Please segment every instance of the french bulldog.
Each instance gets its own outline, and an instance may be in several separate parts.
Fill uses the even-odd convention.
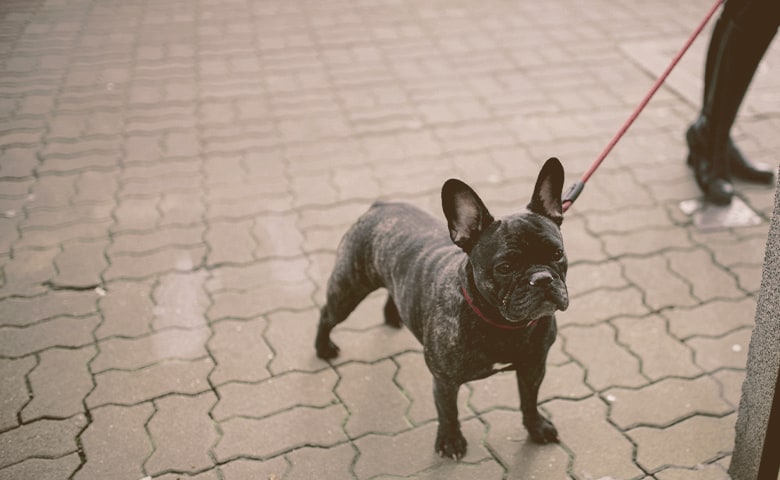
[[[331,330],[346,318],[369,293],[384,286],[390,294],[384,307],[384,321],[392,327],[406,326],[423,345],[424,359],[433,377],[433,390],[439,422],[434,450],[441,456],[460,460],[468,448],[458,422],[457,399],[459,388],[463,383],[488,377],[500,371],[515,370],[523,421],[531,439],[538,443],[558,442],[558,434],[554,425],[540,414],[537,405],[538,391],[544,375],[547,354],[556,337],[557,330],[554,312],[567,310],[569,301],[565,281],[567,265],[560,228],[563,218],[561,195],[564,178],[563,166],[556,158],[550,158],[540,170],[530,202],[523,212],[494,219],[474,190],[460,180],[448,179],[442,187],[442,205],[448,229],[433,217],[408,204],[377,202],[348,230],[339,245],[334,268],[327,284],[326,303],[322,308],[315,344],[317,356],[327,360],[338,356],[339,349],[330,338]]]

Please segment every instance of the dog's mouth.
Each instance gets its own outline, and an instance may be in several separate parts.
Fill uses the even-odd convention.
[[[568,295],[565,286],[561,285],[538,291],[527,291],[516,294],[512,290],[503,298],[502,303],[499,309],[503,317],[507,320],[513,323],[534,323],[540,319],[546,317],[553,315],[556,311],[565,311],[569,305]]]

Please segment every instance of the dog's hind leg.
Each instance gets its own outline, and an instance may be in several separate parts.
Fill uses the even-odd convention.
[[[345,320],[349,315],[366,296],[380,286],[360,272],[358,268],[351,268],[350,265],[358,265],[354,262],[337,259],[336,265],[328,281],[326,300],[326,304],[322,307],[319,325],[315,342],[317,356],[323,359],[330,359],[336,357],[339,352],[339,348],[330,338],[330,333],[334,327]]]

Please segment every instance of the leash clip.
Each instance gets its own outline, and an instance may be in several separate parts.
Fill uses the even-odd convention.
[[[563,194],[562,199],[562,204],[567,204],[566,207],[567,208],[577,199],[585,187],[585,182],[579,181],[571,185],[567,191]]]

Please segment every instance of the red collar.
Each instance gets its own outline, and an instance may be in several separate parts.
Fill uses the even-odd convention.
[[[509,330],[517,330],[532,326],[536,321],[530,322],[524,325],[514,325],[500,324],[493,321],[483,314],[479,308],[475,305],[463,286],[461,286],[461,290],[464,297],[466,301],[475,314],[481,319],[488,324],[492,326],[500,329]]]

